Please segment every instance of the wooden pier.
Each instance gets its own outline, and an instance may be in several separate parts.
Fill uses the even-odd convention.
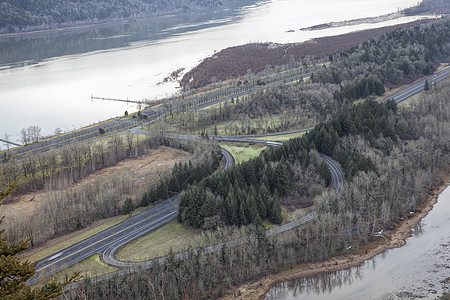
[[[13,142],[2,139],[0,139],[0,142],[2,142],[16,146],[22,146],[20,144]]]
[[[96,97],[92,95],[91,96],[91,100],[97,100],[114,101],[121,102],[132,103],[141,104],[145,103],[143,101],[139,101],[126,99],[127,100],[123,99],[108,98],[102,97]]]

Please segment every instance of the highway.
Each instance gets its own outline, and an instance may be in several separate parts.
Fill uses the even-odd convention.
[[[175,100],[156,107],[143,110],[141,113],[147,116],[146,122],[152,123],[157,120],[165,116],[178,112],[188,110],[196,110],[204,108],[223,101],[251,94],[268,87],[297,81],[301,78],[306,78],[312,73],[312,68],[306,69],[298,68],[279,73],[275,73],[238,86],[228,86],[197,94],[179,97]],[[8,155],[14,157],[20,162],[30,157],[43,154],[49,151],[66,147],[78,142],[101,137],[98,130],[101,128],[108,134],[134,127],[142,123],[136,119],[126,119],[116,118],[111,120],[83,128],[79,130],[46,139],[39,142],[12,149],[8,151]],[[431,86],[445,79],[448,75],[449,67],[409,87],[404,90],[381,101],[385,102],[390,100],[394,100],[398,103],[418,93],[424,89],[425,81],[428,80],[430,86]],[[5,155],[7,151],[0,152],[0,156]],[[264,82],[263,86],[257,83]]]
[[[332,178],[332,183],[333,187],[337,192],[340,196],[343,190],[344,178],[342,171],[335,161],[329,157],[321,153],[319,153],[320,158],[326,162],[331,174]]]
[[[178,204],[182,195],[179,194],[161,203],[154,206],[143,212],[109,228],[85,240],[47,257],[39,261],[36,267],[37,274],[31,278],[28,283],[33,285],[39,278],[40,274],[55,274],[70,266],[96,254],[100,254],[105,261],[113,265],[117,264],[113,256],[115,252],[119,248],[133,240],[150,232],[176,219],[178,210]],[[222,169],[227,169],[232,167],[235,162],[233,157],[226,149],[221,149],[224,156],[224,163]]]
[[[145,266],[149,265],[150,261],[135,263],[122,262],[115,259],[115,254],[118,249],[132,240],[144,235],[176,218],[178,202],[181,196],[178,195],[168,200],[155,206],[140,214],[126,220],[79,243],[41,260],[36,267],[37,273],[29,282],[31,284],[37,281],[40,274],[52,274],[83,260],[95,254],[101,254],[103,260],[109,264],[120,267],[126,267]],[[338,194],[342,193],[344,178],[342,172],[336,163],[330,158],[320,153],[321,159],[325,160],[332,176],[332,183]],[[316,212],[313,210],[298,219],[273,228],[267,231],[268,236],[289,230],[311,221],[316,217]],[[382,101],[393,100],[400,102],[423,90],[424,80]],[[275,135],[273,134],[253,136],[219,136],[215,139],[229,142],[264,143],[271,142],[266,140],[253,139],[262,136]],[[431,86],[447,77],[448,72],[448,68],[432,76]],[[224,168],[229,168],[234,164],[234,160],[231,154],[223,150],[225,161]],[[172,138],[196,139],[198,136],[172,135]],[[231,241],[224,244],[231,245],[237,245],[241,241]],[[278,134],[296,133],[300,131],[291,131]],[[213,247],[207,251],[214,251]],[[301,130],[302,131],[309,130],[309,128]]]
[[[227,86],[200,93],[179,97],[175,99],[168,99],[168,102],[152,108],[145,109],[140,113],[147,118],[141,121],[137,118],[126,118],[120,117],[82,128],[78,130],[44,139],[38,142],[10,149],[9,151],[0,151],[0,158],[7,154],[9,157],[13,157],[20,163],[24,160],[34,156],[41,155],[53,150],[63,148],[79,142],[103,137],[107,134],[111,134],[118,131],[123,131],[136,126],[145,122],[152,123],[161,118],[177,112],[191,110],[197,110],[224,101],[254,93],[269,86],[273,86],[297,81],[298,79],[308,77],[311,72],[312,68],[306,69],[301,67],[261,77],[256,80],[251,81],[244,84]],[[100,129],[105,131],[104,136],[99,133]]]
[[[123,241],[131,236],[134,238],[144,235],[158,227],[163,225],[175,219],[178,208],[177,206],[180,198],[180,194],[174,197],[118,224],[103,231],[87,239],[39,261],[36,267],[37,274],[29,280],[30,285],[34,283],[39,279],[40,274],[55,274],[64,269],[96,254],[100,254],[119,241]]]
[[[116,252],[123,246],[135,239],[144,235],[176,219],[178,208],[178,204],[182,194],[179,194],[143,212],[101,232],[79,243],[69,247],[57,253],[40,260],[36,267],[37,274],[31,278],[28,283],[33,284],[38,281],[40,274],[56,274],[64,269],[96,254],[100,254],[103,261],[107,264],[121,268],[141,267],[145,267],[150,265],[152,261],[136,262],[125,262],[117,260],[115,257]],[[289,230],[315,219],[315,212],[313,211],[298,219],[276,227],[267,231],[267,235],[269,236]],[[344,180],[343,175],[336,163],[328,157],[320,155],[329,165],[333,180],[333,185],[339,192],[342,188]],[[224,158],[223,170],[230,168],[234,165],[235,161],[231,153],[221,148]],[[250,139],[250,136],[239,140],[239,137],[232,138],[237,142],[244,142]],[[224,244],[231,246],[241,243],[243,241],[231,241]],[[206,251],[212,251],[221,245],[214,245],[216,246],[207,247]],[[197,139],[197,136],[183,136],[184,139]],[[253,142],[265,143],[268,141],[262,140],[253,140]]]
[[[312,221],[317,217],[315,210],[311,210],[299,218],[281,225],[273,227],[273,228],[266,230],[266,236],[268,237],[288,231]],[[122,246],[116,245],[118,246],[112,246],[110,250],[107,254],[108,257],[103,256],[103,260],[114,267],[133,269],[140,268],[145,268],[151,266],[154,260],[149,260],[138,262],[133,262],[119,261],[114,258],[116,251]],[[237,240],[233,240],[206,247],[205,246],[204,252],[209,253],[222,250],[222,246],[231,247],[246,243],[245,237]],[[338,166],[334,164],[330,169],[334,169],[335,174],[341,174],[336,177],[336,183],[332,183],[334,187],[339,186],[343,187],[343,175]],[[188,253],[183,252],[176,255],[177,258],[184,258]],[[165,257],[155,259],[162,263],[165,259]]]
[[[435,74],[424,79],[417,83],[412,85],[401,91],[381,101],[383,103],[388,101],[393,100],[397,103],[399,103],[415,95],[424,90],[425,83],[427,79],[430,87],[443,80],[447,78],[450,67],[448,67],[443,70]]]
[[[102,257],[103,261],[110,265],[121,268],[131,268],[129,269],[140,267],[144,268],[150,266],[153,262],[153,260],[149,260],[140,262],[132,262],[120,261],[115,258],[115,255],[118,250],[127,243],[139,236],[133,238],[132,231],[128,237],[128,235],[113,243],[103,252]],[[266,231],[266,236],[272,236],[295,228],[311,221],[315,219],[316,215],[315,210],[311,210],[303,216],[297,219],[278,226],[276,226]],[[333,188],[336,189],[338,194],[342,192],[344,181],[344,175],[336,162],[329,157],[323,154],[320,154],[320,158],[326,162],[329,168],[332,178]],[[246,239],[242,239],[238,240],[233,240],[204,248],[206,252],[211,252],[218,251],[224,245],[228,247],[244,243]],[[254,143],[266,143],[271,141],[250,139],[251,136],[241,138],[238,136],[234,136],[228,141],[246,143],[249,139]],[[171,134],[170,138],[180,138],[186,140],[193,140],[200,139],[200,136],[179,135]],[[185,253],[178,253],[176,257],[181,258],[187,254]],[[228,155],[232,158],[232,156],[227,150],[224,154]],[[227,158],[226,161],[232,161],[234,165],[234,159]],[[163,261],[165,258],[159,258],[158,261]]]

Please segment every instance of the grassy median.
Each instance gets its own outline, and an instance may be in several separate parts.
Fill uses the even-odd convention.
[[[199,246],[198,238],[200,237],[202,231],[199,229],[195,229],[182,225],[175,220],[159,228],[152,232],[129,243],[120,249],[116,254],[116,259],[124,261],[143,261],[167,255],[171,249],[176,253],[186,249],[190,246]]]

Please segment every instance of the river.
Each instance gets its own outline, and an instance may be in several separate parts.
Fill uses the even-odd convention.
[[[450,186],[439,195],[438,202],[430,212],[413,231],[413,236],[407,239],[407,244],[403,247],[390,250],[369,260],[362,266],[311,278],[305,278],[279,284],[271,289],[267,296],[268,299],[288,300],[293,299],[434,299],[446,292],[450,292],[450,228],[449,224],[450,218]]]
[[[72,130],[102,120],[137,110],[138,106],[124,103],[97,100],[91,101],[91,95],[102,97],[136,100],[153,99],[170,96],[179,92],[179,84],[175,81],[162,84],[163,79],[173,71],[182,68],[188,70],[216,51],[232,46],[253,42],[273,42],[282,43],[301,42],[312,38],[340,34],[352,31],[397,24],[414,20],[418,17],[407,17],[375,24],[363,24],[313,31],[302,31],[298,29],[324,23],[376,16],[391,13],[416,4],[418,0],[339,0],[335,1],[323,0],[247,0],[238,2],[227,10],[155,18],[133,22],[95,26],[79,29],[23,35],[14,37],[0,37],[0,138],[8,137],[12,141],[20,142],[20,129],[33,125],[41,126],[43,136],[53,134],[58,126],[62,131]],[[0,147],[6,148],[1,142]]]

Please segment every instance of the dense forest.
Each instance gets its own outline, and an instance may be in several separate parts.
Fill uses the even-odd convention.
[[[346,132],[335,145],[332,152],[338,158],[340,153],[353,153],[359,169],[366,169],[354,173],[351,181],[347,181],[342,196],[326,192],[315,197],[318,216],[314,222],[283,234],[269,237],[265,236],[265,230],[258,226],[228,227],[205,233],[205,238],[209,243],[217,244],[225,238],[246,241],[232,247],[222,246],[215,252],[207,252],[201,248],[197,250],[189,249],[183,259],[177,258],[172,252],[161,265],[156,260],[149,269],[137,271],[129,275],[117,275],[101,281],[88,280],[65,294],[68,299],[110,299],[135,298],[157,299],[200,298],[215,298],[224,295],[224,291],[244,282],[291,267],[299,263],[317,261],[359,246],[375,239],[374,233],[382,229],[390,229],[417,209],[424,197],[440,177],[440,171],[448,169],[450,162],[450,101],[450,86],[447,80],[422,96],[420,101],[409,109],[400,109],[393,104],[381,105],[371,101],[357,105],[348,111],[343,110],[308,136],[292,141],[284,146],[268,152],[260,159],[269,161],[277,156],[284,155],[286,162],[302,155],[294,150],[308,141],[312,142],[311,147],[327,148],[333,141],[334,132]],[[359,162],[358,156],[366,158]],[[336,122],[342,123],[334,129]],[[353,165],[341,160],[344,164]],[[374,129],[380,125],[380,130]]]
[[[413,15],[431,13],[440,15],[441,14],[450,14],[450,0],[422,0],[418,6],[415,6],[407,9],[406,8],[404,12],[409,15]]]
[[[108,21],[113,21],[127,19],[135,19],[163,15],[221,8],[227,3],[234,0],[175,0],[171,1],[161,0],[119,0],[109,1],[103,0],[99,1],[89,0],[47,0],[43,1],[33,0],[4,0],[0,2],[0,29],[3,28],[2,32],[8,33],[24,31],[31,28],[38,29],[52,29],[98,23]]]

